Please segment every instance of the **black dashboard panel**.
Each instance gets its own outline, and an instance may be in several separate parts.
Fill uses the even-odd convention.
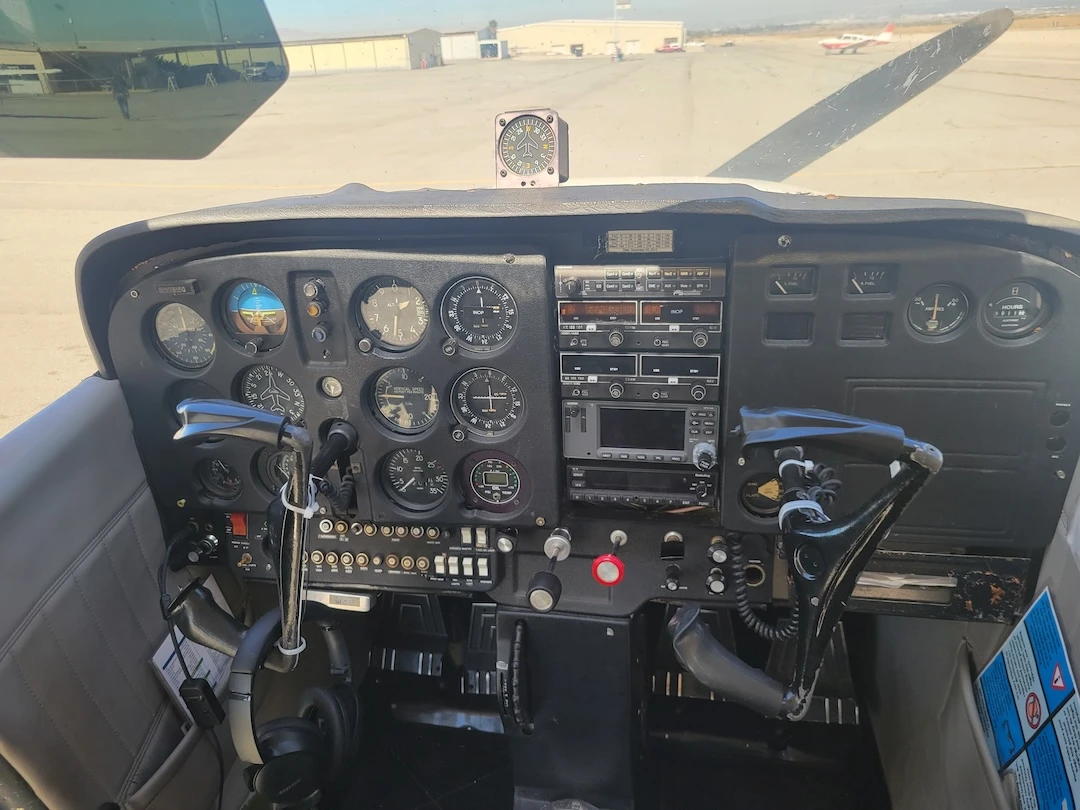
[[[764,486],[757,505],[768,510],[768,461],[759,454],[742,455],[736,430],[739,406],[819,407],[882,419],[943,447],[947,466],[893,532],[884,571],[956,576],[961,582],[984,582],[987,571],[1023,571],[1050,539],[1076,460],[1074,368],[1080,235],[1065,223],[1015,211],[941,202],[839,200],[765,193],[739,186],[647,186],[505,192],[379,194],[355,187],[330,195],[177,216],[120,229],[93,242],[80,259],[80,301],[102,374],[121,379],[149,476],[170,534],[192,517],[225,541],[219,557],[244,576],[265,579],[273,574],[260,538],[276,460],[243,441],[177,446],[171,410],[181,396],[241,398],[244,388],[292,401],[290,381],[260,372],[244,387],[238,382],[250,367],[270,364],[300,389],[307,424],[317,434],[331,418],[349,419],[361,432],[356,507],[339,514],[326,502],[309,539],[308,583],[317,587],[485,593],[500,604],[525,605],[529,579],[549,565],[542,546],[553,525],[573,534],[572,556],[556,568],[564,587],[560,611],[627,616],[648,599],[732,603],[734,561],[716,549],[741,534],[754,604],[785,599],[784,562],[775,556],[775,519],[749,513],[742,484],[753,477]],[[502,283],[517,305],[516,335],[503,349],[485,352],[444,351],[450,333],[439,309],[454,282],[476,276]],[[380,348],[356,318],[359,297],[379,277],[414,285],[429,308],[423,339],[403,352]],[[523,417],[488,426],[499,436],[455,435],[450,406],[455,382],[467,371],[487,368],[510,375],[524,397]],[[460,469],[477,451],[511,456],[528,472],[529,502],[520,510],[485,514],[465,502]],[[406,510],[383,495],[383,459],[401,449],[418,449],[443,462],[451,493],[437,508]],[[387,370],[403,366],[423,376],[442,400],[435,422],[397,433],[371,409],[372,389]],[[223,306],[235,279],[269,287],[289,320],[285,338],[233,339]],[[165,303],[183,303],[205,320],[217,340],[213,359],[205,363],[205,346],[186,347],[184,369],[168,362],[153,337],[155,312]],[[632,447],[605,438],[604,408],[628,415],[682,411],[683,433]],[[671,230],[671,252],[643,255],[607,253],[607,230]],[[859,608],[970,618],[978,613],[960,587],[945,610],[857,593]],[[991,291],[1012,280],[1035,284],[1042,300],[1038,318],[1024,326],[1009,300],[989,309]],[[841,466],[843,512],[888,477],[886,468],[849,462]],[[593,565],[612,550],[613,531],[630,538],[617,554],[626,572],[613,588],[599,582]],[[195,470],[218,458],[242,481],[243,493],[228,498],[229,474],[208,489]],[[600,362],[561,374],[560,352]],[[642,438],[641,418],[624,420],[622,435]],[[311,283],[318,282],[320,305],[312,310]]]
[[[224,255],[179,264],[143,277],[116,305],[110,327],[111,350],[131,408],[155,493],[165,505],[196,498],[199,507],[261,513],[272,494],[258,468],[263,458],[258,447],[237,440],[178,446],[171,438],[178,424],[173,409],[180,398],[216,394],[242,400],[241,379],[251,367],[269,365],[287,376],[280,383],[260,373],[254,385],[290,391],[287,380],[294,380],[304,399],[304,420],[312,431],[334,418],[352,422],[363,436],[355,462],[359,467],[356,521],[387,523],[536,525],[557,520],[559,454],[552,436],[556,435],[554,360],[551,350],[553,295],[544,256],[528,253],[491,255],[375,252],[355,250],[307,250]],[[438,315],[446,289],[461,278],[478,276],[498,281],[513,294],[519,309],[515,334],[497,349],[477,354],[456,343],[453,354],[446,354],[448,336]],[[451,393],[456,379],[475,368],[494,368],[512,375],[524,398],[523,415],[511,429],[494,438],[454,432],[464,421],[455,417]],[[371,334],[358,316],[358,298],[374,279],[395,278],[413,285],[428,307],[427,325],[417,345],[398,352],[372,346]],[[266,352],[242,345],[227,334],[222,298],[239,278],[274,291],[287,308],[289,325],[285,340]],[[393,433],[375,413],[372,386],[381,373],[391,368],[406,368],[430,382],[440,399],[438,418],[419,434]],[[162,305],[176,301],[191,308],[216,329],[216,357],[207,367],[192,371],[177,368],[151,346],[152,317]],[[407,509],[390,499],[382,483],[385,459],[401,449],[415,449],[441,464],[450,480],[446,498],[433,508]],[[495,513],[467,506],[462,490],[463,465],[470,455],[507,454],[518,462],[528,499]],[[228,501],[199,483],[198,466],[211,458],[226,462],[243,480],[243,492]],[[311,317],[303,287],[314,279],[321,285],[319,313]],[[323,382],[328,378],[338,381],[340,396],[328,396]]]
[[[922,493],[889,538],[893,547],[941,548],[1030,547],[1049,543],[1076,462],[1080,439],[1072,409],[1080,394],[1072,348],[1080,344],[1080,282],[1055,264],[1024,253],[955,242],[836,233],[786,236],[778,232],[738,238],[729,275],[725,416],[728,431],[738,429],[738,408],[775,405],[824,408],[902,425],[908,435],[935,443],[945,455],[945,468]],[[1048,318],[1026,336],[1009,339],[990,332],[986,322],[992,292],[1019,279],[1034,282],[1043,292]],[[722,514],[726,529],[764,531],[771,521],[750,514],[739,499],[744,480],[765,470],[770,462],[760,453],[744,457],[737,443],[729,442],[725,451]],[[908,310],[920,290],[945,283],[961,290],[969,305],[959,324],[937,334],[923,334],[912,325]],[[840,508],[858,505],[889,477],[885,468],[849,463],[837,469],[844,485]],[[807,317],[813,325],[810,335],[769,337],[767,323],[778,315]],[[777,271],[795,266],[817,279],[812,289],[784,295],[775,285]],[[887,292],[858,292],[849,279],[866,267],[889,268]],[[852,337],[843,324],[873,314],[886,331]],[[944,325],[949,315],[934,313]]]

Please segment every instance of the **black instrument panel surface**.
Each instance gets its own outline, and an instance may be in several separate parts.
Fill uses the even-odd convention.
[[[219,396],[242,399],[241,380],[247,369],[268,364],[296,383],[305,401],[303,420],[313,432],[335,417],[353,422],[363,438],[355,460],[363,469],[357,490],[358,520],[388,523],[416,522],[446,524],[497,522],[507,526],[553,522],[558,516],[558,449],[556,444],[555,363],[550,347],[553,330],[553,299],[545,257],[535,254],[404,253],[357,250],[305,250],[224,255],[188,262],[142,277],[116,304],[110,326],[110,348],[130,406],[153,487],[163,505],[196,498],[199,506],[261,513],[272,494],[257,471],[259,448],[239,439],[180,446],[170,438],[178,425],[172,408],[183,396]],[[492,352],[444,351],[448,336],[437,316],[445,291],[463,276],[494,279],[511,291],[520,308],[513,337]],[[527,404],[514,428],[490,440],[468,432],[456,441],[451,396],[455,380],[473,368],[495,368],[512,374]],[[393,277],[412,284],[428,305],[428,323],[418,344],[399,352],[375,347],[365,353],[358,346],[370,334],[358,313],[358,299],[373,279]],[[253,353],[224,333],[220,298],[238,277],[265,285],[279,296],[288,310],[289,329],[284,341],[272,349]],[[530,501],[496,515],[467,508],[459,481],[463,461],[471,454],[490,449],[515,457],[532,481]],[[434,386],[441,401],[437,420],[422,432],[407,435],[393,432],[374,412],[374,382],[383,372],[400,366],[410,369]],[[179,300],[213,325],[218,335],[216,357],[207,367],[194,370],[178,368],[153,347],[152,318],[162,305]],[[451,477],[449,496],[434,508],[412,512],[391,501],[380,482],[383,461],[396,450],[414,448],[441,463]],[[240,473],[245,491],[226,502],[201,488],[194,472],[200,461],[218,457]],[[317,278],[323,290],[321,311],[314,317],[308,314],[304,284]],[[341,396],[328,396],[322,382],[329,377],[341,383]],[[313,341],[313,330],[321,324],[329,339]]]
[[[890,545],[939,548],[1036,547],[1049,543],[1077,460],[1076,420],[1072,411],[1079,395],[1074,347],[1080,345],[1080,327],[1074,315],[1080,307],[1080,280],[1057,265],[1029,254],[957,242],[846,234],[798,234],[781,241],[779,232],[737,239],[729,279],[724,417],[729,432],[737,430],[739,407],[777,406],[825,408],[901,425],[909,436],[936,444],[944,453],[945,467],[920,495],[889,538]],[[1005,340],[987,328],[982,312],[1000,287],[1020,278],[1038,283],[1053,310],[1048,320],[1030,335]],[[737,440],[726,444],[722,477],[722,522],[726,529],[765,531],[773,521],[751,515],[738,501],[743,482],[767,469],[771,461],[760,451],[743,456]],[[961,290],[970,306],[960,325],[927,335],[908,318],[911,300],[934,284]],[[836,469],[844,483],[838,511],[857,506],[888,478],[888,469],[850,462]],[[767,286],[779,267],[806,267],[817,281],[805,295],[783,295]],[[770,337],[768,323],[777,316],[812,320],[810,333]],[[886,278],[882,292],[862,292],[851,284],[851,278]],[[844,324],[867,318],[885,329],[853,335]],[[930,314],[946,321],[944,296],[939,294]],[[886,273],[870,276],[867,267],[887,269]]]

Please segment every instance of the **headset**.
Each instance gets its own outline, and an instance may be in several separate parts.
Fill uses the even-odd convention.
[[[361,709],[359,698],[353,685],[350,660],[346,641],[331,610],[318,603],[306,602],[304,621],[318,624],[326,643],[334,683],[329,687],[309,688],[301,694],[298,716],[277,718],[255,727],[253,698],[255,677],[280,638],[281,614],[276,608],[263,615],[245,632],[234,657],[229,681],[228,716],[233,742],[240,760],[261,766],[254,775],[252,788],[261,796],[276,805],[306,805],[318,799],[321,787],[338,775],[357,753],[360,741]]]

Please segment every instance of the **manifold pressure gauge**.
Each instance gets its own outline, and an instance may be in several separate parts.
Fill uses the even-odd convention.
[[[508,111],[495,117],[496,156],[496,188],[552,187],[568,180],[568,126],[553,109]]]

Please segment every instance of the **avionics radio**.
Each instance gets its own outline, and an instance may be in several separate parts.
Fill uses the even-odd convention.
[[[699,402],[704,401],[715,402],[719,399],[720,356],[670,353],[582,353],[564,352],[559,354],[562,398],[587,399],[612,399]]]
[[[719,351],[722,337],[722,300],[564,300],[559,302],[559,349],[592,351],[616,348],[646,350],[706,350]]]

